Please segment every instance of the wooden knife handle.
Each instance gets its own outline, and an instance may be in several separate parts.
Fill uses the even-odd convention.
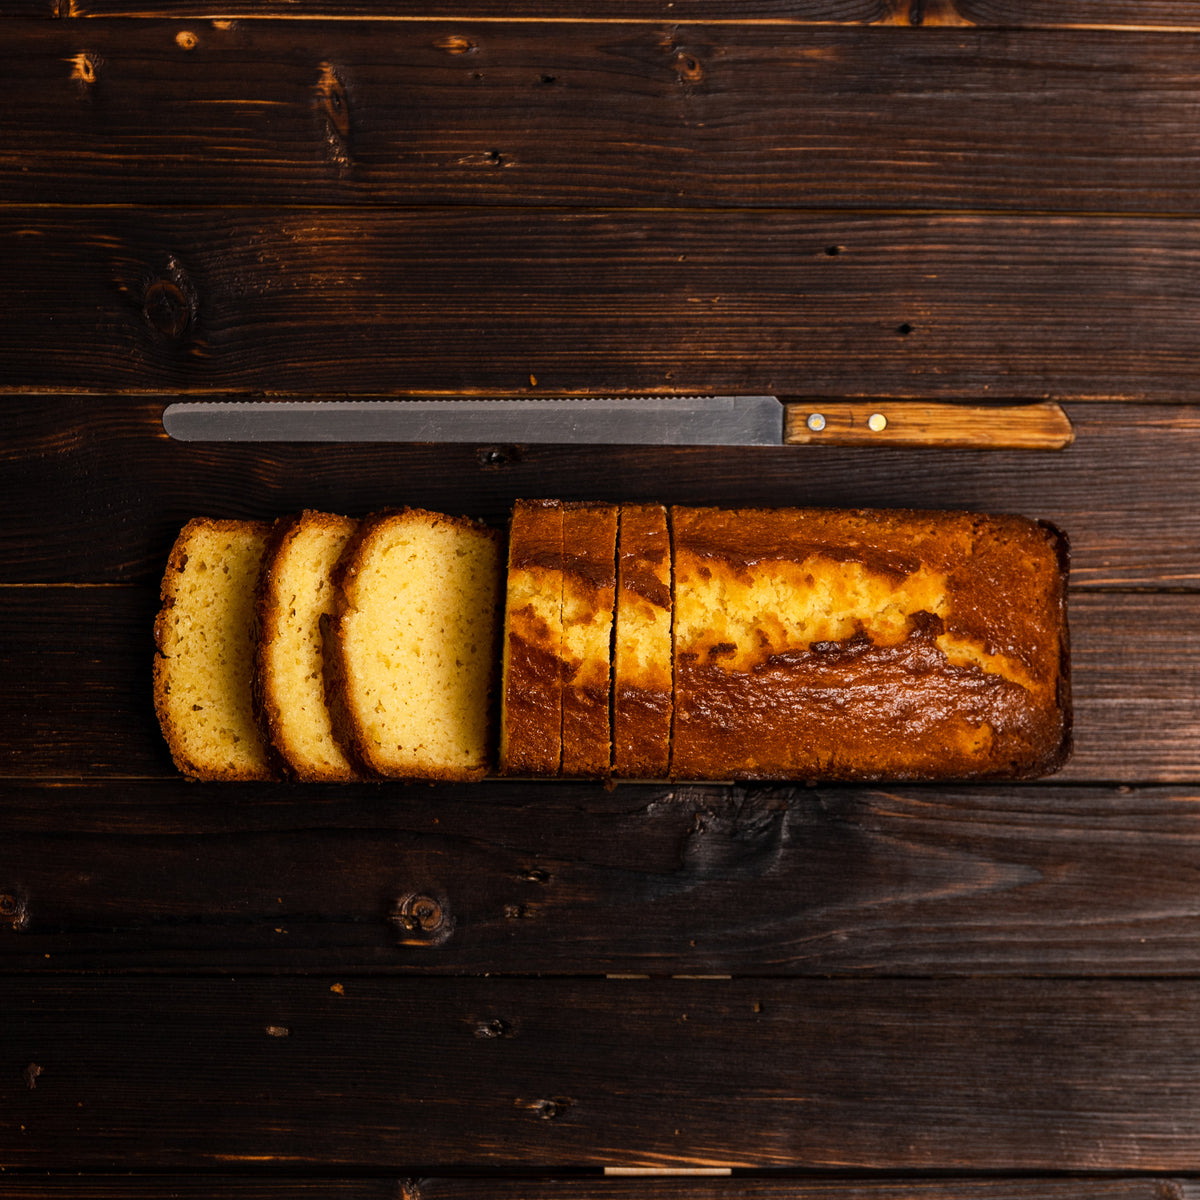
[[[1075,435],[1070,421],[1058,403],[1048,402],[1012,405],[978,406],[899,401],[883,402],[831,402],[810,400],[785,402],[784,444],[825,444],[843,446],[911,446],[1057,450],[1070,446]]]

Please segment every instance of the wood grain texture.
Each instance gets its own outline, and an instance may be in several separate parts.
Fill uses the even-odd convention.
[[[174,774],[154,717],[149,691],[157,592],[148,587],[30,587],[0,588],[0,670],[18,683],[0,696],[0,720],[7,732],[0,749],[0,778],[144,777],[167,778]],[[1060,779],[1102,782],[1188,782],[1200,779],[1200,649],[1193,632],[1200,620],[1200,594],[1110,594],[1081,592],[1071,598],[1070,613],[1075,752]]]
[[[66,1143],[79,1169],[148,1171],[330,1168],[343,1164],[406,1174],[409,1163],[488,1167],[618,1166],[853,1167],[879,1170],[1186,1171],[1200,1151],[1192,1118],[1200,1099],[1193,1063],[1200,1052],[1200,1003],[1190,982],[798,981],[338,980],[327,976],[298,979],[0,978],[6,1018],[0,1030],[0,1059],[13,1065],[0,1083],[7,1120],[0,1134],[0,1153],[18,1170],[58,1167]],[[21,1076],[30,1063],[42,1069],[32,1089]]]
[[[1189,30],[1200,29],[1200,8],[1194,0],[1071,0],[952,0],[951,5],[960,17],[970,23],[990,27],[1025,28],[1083,28]]]
[[[1200,967],[1195,879],[1200,866],[1200,819],[1195,788],[984,787],[756,788],[497,784],[468,788],[223,788],[132,781],[6,788],[0,865],[0,972],[342,973],[345,980],[373,975],[709,975],[884,978],[890,976],[1195,977]],[[413,897],[429,897],[443,917],[437,930],[408,929],[402,918]]]
[[[472,0],[466,4],[443,0],[426,0],[415,13],[396,5],[386,6],[366,0],[291,0],[284,15],[271,0],[243,0],[235,6],[216,6],[199,0],[9,0],[1,17],[221,19],[235,11],[240,19],[268,18],[404,20],[411,17],[522,20],[545,18],[584,20],[672,21],[698,19],[729,19],[729,7],[720,0],[621,0],[590,0],[585,10],[561,0]],[[907,22],[912,0],[751,0],[738,8],[737,20],[770,20],[807,23],[840,23]],[[1181,9],[1195,0],[1150,0],[1152,8]]]
[[[815,445],[957,447],[991,450],[1016,449],[1064,450],[1075,438],[1070,421],[1060,405],[1049,401],[1036,404],[988,407],[948,404],[924,404],[911,401],[891,404],[884,402],[797,402],[787,405],[784,420],[784,441],[790,445]]]
[[[11,292],[21,299],[0,331],[5,390],[351,393],[689,391],[974,400],[1072,398],[1194,401],[1193,348],[1200,334],[1193,259],[1200,246],[1200,221],[1188,219],[796,214],[771,212],[584,212],[498,209],[336,210],[168,210],[0,209],[0,236]]]
[[[1059,1177],[998,1176],[917,1180],[903,1176],[829,1178],[829,1172],[788,1177],[741,1172],[731,1178],[644,1178],[598,1177],[594,1169],[571,1173],[561,1170],[542,1176],[426,1176],[380,1179],[274,1179],[251,1176],[116,1176],[96,1175],[68,1178],[40,1173],[34,1179],[8,1173],[5,1182],[5,1200],[210,1200],[215,1194],[238,1200],[310,1200],[314,1197],[335,1200],[725,1200],[736,1197],[746,1200],[1197,1200],[1200,1185],[1186,1177],[1145,1176],[1114,1178],[1090,1175]]]
[[[8,120],[0,163],[8,203],[223,204],[457,204],[888,209],[1026,210],[1034,179],[1039,210],[1193,214],[1200,181],[1200,142],[1193,116],[1200,94],[1194,71],[1197,36],[1087,30],[1057,32],[932,28],[920,36],[890,27],[624,22],[475,22],[397,22],[161,21],[42,21],[8,25],[0,70],[21,101],[19,121]]]
[[[1194,1181],[1183,1178],[1144,1177],[1139,1179],[1003,1177],[993,1179],[961,1177],[917,1180],[903,1177],[842,1179],[782,1178],[739,1173],[732,1179],[679,1179],[523,1180],[508,1186],[501,1180],[419,1179],[413,1200],[517,1200],[518,1196],[527,1200],[721,1200],[734,1196],[752,1200],[1195,1200],[1200,1191]]]
[[[392,1178],[346,1179],[324,1177],[272,1179],[253,1176],[209,1175],[163,1175],[99,1174],[69,1178],[39,1173],[35,1178],[25,1177],[7,1172],[3,1188],[6,1200],[153,1200],[212,1200],[216,1195],[234,1200],[420,1200],[420,1193],[405,1194],[403,1188],[417,1181]],[[1147,1193],[1137,1190],[1139,1185],[1131,1181],[1123,1191],[1112,1192],[1113,1200],[1141,1200]],[[1051,1191],[1046,1200],[1058,1200],[1058,1195]],[[1101,1192],[1102,1200],[1109,1200],[1108,1194]]]
[[[417,1190],[412,1200],[517,1200],[518,1196],[528,1200],[722,1200],[733,1195],[751,1200],[1194,1200],[1200,1193],[1195,1182],[1185,1178],[1144,1177],[1139,1179],[1026,1177],[919,1179],[900,1177],[832,1179],[828,1178],[761,1176],[740,1172],[731,1179],[624,1179],[609,1177],[602,1180],[522,1180],[507,1186],[503,1181],[435,1178],[412,1181]]]
[[[6,1197],[498,1200],[1200,1200],[1198,917],[1200,742],[1200,408],[1196,404],[1200,0],[749,0],[734,11],[726,0],[432,0],[418,10],[349,0],[249,1],[218,12],[203,0],[13,0],[0,17],[0,56],[10,99],[0,120],[0,240],[7,299],[0,343],[0,1103],[0,1190]],[[518,495],[672,502],[929,506],[1028,511],[1072,535],[1077,756],[1062,777],[1021,787],[768,787],[487,783],[474,787],[197,786],[176,777],[154,721],[148,685],[158,578],[174,533],[192,515],[272,517],[306,505],[359,515],[398,500],[502,523]],[[599,394],[770,391],[802,402],[1067,401],[1078,439],[1063,453],[815,447],[729,451],[496,446],[183,446],[160,432],[162,403],[193,395]],[[602,1179],[604,1166],[734,1166],[731,1179]],[[405,919],[418,906],[441,917],[435,929]]]
[[[1064,453],[829,447],[736,448],[574,447],[546,445],[210,445],[172,441],[161,432],[162,399],[88,396],[0,397],[5,435],[0,441],[0,468],[8,486],[8,502],[0,507],[0,550],[6,583],[139,583],[156,588],[174,537],[191,516],[269,519],[308,507],[356,516],[404,503],[474,517],[501,529],[515,499],[534,497],[741,506],[921,507],[1020,512],[1058,524],[1071,538],[1074,588],[1154,588],[1200,590],[1200,478],[1193,467],[1200,453],[1200,406],[1069,404],[1077,440]],[[1170,479],[1170,487],[1149,486],[1150,481]]]
[[[756,0],[738,5],[738,20],[772,20],[784,23],[882,23],[917,30],[947,26],[971,26],[1012,29],[1065,28],[1200,30],[1200,11],[1193,0],[918,0]],[[561,0],[521,0],[516,4],[497,0],[471,0],[470,5],[443,0],[425,0],[421,15],[504,19],[571,18],[677,21],[728,19],[729,6],[721,0],[590,0],[585,13]],[[228,5],[218,9],[203,0],[36,0],[8,0],[4,13],[10,16],[188,18],[224,17],[229,11]],[[293,0],[288,7],[288,16],[357,17],[379,18],[380,6],[367,0]],[[242,0],[235,9],[243,17],[279,15],[271,0]]]

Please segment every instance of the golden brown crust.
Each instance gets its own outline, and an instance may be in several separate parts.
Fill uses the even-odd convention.
[[[673,508],[676,581],[675,712],[671,772],[683,778],[937,779],[1034,777],[1059,768],[1068,752],[1070,717],[1065,664],[1065,544],[1058,532],[1025,518],[958,513],[808,510],[720,510]],[[810,594],[823,598],[815,610],[791,619]],[[781,620],[754,607],[769,594]],[[709,598],[719,594],[723,608],[718,613]]]
[[[204,781],[260,781],[278,778],[278,766],[265,739],[247,739],[241,750],[241,765],[236,764],[223,757],[220,761],[201,758],[193,750],[193,739],[188,736],[188,713],[179,711],[171,696],[174,677],[181,665],[174,656],[171,628],[174,607],[180,599],[179,590],[190,556],[195,552],[197,539],[211,533],[247,536],[265,542],[271,528],[267,522],[193,517],[180,531],[171,549],[160,586],[160,606],[154,624],[155,657],[153,667],[153,700],[160,727],[176,768],[188,777]],[[244,703],[250,718],[248,731],[257,734],[252,717],[253,702],[248,678]],[[251,624],[243,631],[248,641],[253,639],[254,631]]]
[[[673,688],[671,653],[671,551],[666,509],[659,504],[623,505],[620,512],[613,696],[613,774],[627,778],[661,778],[669,773]]]
[[[306,510],[275,521],[268,539],[256,593],[256,622],[257,632],[253,689],[256,716],[264,737],[278,755],[281,772],[294,781],[349,782],[362,776],[336,744],[318,757],[299,743],[289,709],[299,701],[289,683],[277,676],[273,662],[278,642],[282,643],[287,625],[296,621],[296,615],[284,607],[288,599],[282,595],[283,577],[297,540],[315,534],[326,534],[335,545],[351,536],[358,524],[353,519],[335,514]],[[334,595],[331,576],[311,580],[314,589],[323,582],[325,612],[317,617],[322,633],[328,629],[327,615]],[[328,652],[322,654],[321,679],[311,703],[328,705],[324,695],[328,673],[324,668]],[[305,603],[316,605],[315,596],[303,597]]]
[[[611,770],[611,652],[616,580],[617,505],[600,502],[570,502],[563,506],[564,569],[563,574],[563,629],[562,776],[591,778],[607,777]]]
[[[518,500],[514,505],[510,522],[503,650],[500,772],[510,776],[550,776],[559,774],[562,751],[563,692],[562,635],[563,557],[563,505],[557,500]]]

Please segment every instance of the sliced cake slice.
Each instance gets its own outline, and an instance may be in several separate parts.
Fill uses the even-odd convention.
[[[670,538],[665,507],[655,504],[621,506],[618,540],[618,569],[613,668],[613,775],[628,778],[663,778],[669,773],[672,706],[672,614]]]
[[[560,771],[562,744],[563,681],[562,661],[563,507],[558,500],[517,500],[510,520],[502,660],[502,696],[499,759],[501,772],[510,775],[556,776]]]
[[[322,624],[333,617],[335,596],[331,574],[358,522],[348,517],[308,510],[275,523],[264,558],[257,591],[258,639],[255,661],[255,696],[259,721],[290,776],[307,781],[347,781],[359,775],[334,737],[326,696],[325,650]]]
[[[567,502],[563,508],[562,660],[564,673],[562,723],[562,776],[604,778],[611,773],[612,749],[611,710],[611,653],[615,601],[618,506],[599,502]]]
[[[418,509],[402,509],[368,516],[349,540],[335,570],[336,610],[330,625],[331,665],[330,704],[334,727],[356,764],[381,777],[435,780],[463,780],[481,778],[491,766],[493,697],[501,565],[497,533],[475,522]]]
[[[263,780],[276,777],[274,759],[256,721],[252,693],[255,635],[255,591],[270,528],[266,522],[196,518],[183,527],[171,551],[161,585],[161,606],[153,629],[157,651],[153,674],[154,702],[160,725],[178,770],[199,780]]]

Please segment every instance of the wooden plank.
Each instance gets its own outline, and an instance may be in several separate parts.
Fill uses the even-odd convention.
[[[949,5],[934,0],[933,8],[952,8],[958,17],[970,23],[989,27],[1042,28],[1126,28],[1133,29],[1194,30],[1200,28],[1200,9],[1195,0],[1147,0],[1057,0],[952,0]]]
[[[177,443],[161,434],[162,400],[87,396],[0,397],[5,434],[0,451],[8,496],[0,511],[0,549],[6,583],[141,583],[157,587],[172,540],[192,516],[270,519],[308,507],[360,516],[375,509],[404,503],[472,516],[502,528],[516,498],[538,496],[721,505],[959,508],[981,511],[1015,511],[1053,521],[1071,537],[1073,587],[1200,589],[1200,566],[1193,514],[1200,509],[1200,406],[1077,404],[1067,407],[1077,438],[1063,454],[896,448],[710,448],[429,445],[213,445]],[[1170,479],[1170,487],[1148,486],[1148,481]],[[812,400],[812,411],[825,411],[825,401]]]
[[[174,774],[154,717],[150,693],[151,635],[158,596],[149,587],[0,587],[0,669],[16,684],[0,695],[0,726],[6,731],[0,753],[0,778],[170,777]],[[1072,677],[1075,712],[1075,755],[1059,777],[1063,780],[1124,783],[1189,782],[1200,779],[1200,648],[1193,634],[1200,620],[1200,594],[1095,594],[1078,592],[1071,601]]]
[[[1200,334],[1193,259],[1200,246],[1200,221],[1188,219],[796,214],[779,212],[579,212],[556,210],[169,210],[0,209],[0,235],[11,293],[22,299],[0,331],[6,390],[293,391],[334,393],[694,391],[975,400],[1069,398],[1195,400],[1194,346]]]
[[[0,979],[6,1019],[0,1029],[0,1060],[12,1065],[0,1083],[7,1119],[0,1131],[0,1152],[11,1170],[59,1168],[67,1145],[77,1170],[190,1171],[361,1169],[408,1174],[412,1164],[539,1170],[561,1166],[847,1167],[879,1170],[1186,1171],[1200,1152],[1194,1121],[1200,1091],[1193,1065],[1200,1050],[1200,1003],[1191,982],[1104,981],[788,982],[769,981],[351,980],[334,992],[329,977],[236,979],[84,978]]]
[[[131,776],[170,774],[170,762],[155,723],[150,678],[154,649],[151,629],[159,601],[149,588],[100,587],[96,588],[0,588],[0,675],[16,684],[9,692],[10,702],[3,706],[5,730],[0,756],[0,777],[45,776]]]
[[[207,1175],[78,1175],[68,1178],[40,1173],[34,1178],[5,1172],[4,1193],[6,1200],[143,1200],[211,1200],[216,1195],[234,1200],[434,1200],[415,1192],[406,1195],[402,1189],[409,1182],[395,1179],[265,1178],[253,1176]],[[1159,1200],[1131,1180],[1124,1190],[1111,1193],[1115,1200]],[[1058,1200],[1057,1194],[1051,1193],[1046,1200]],[[1101,1192],[1102,1200],[1108,1200],[1108,1193]]]
[[[1068,28],[1200,30],[1200,11],[1195,0],[756,0],[738,5],[738,20],[772,20],[784,23],[885,23],[916,29],[972,25],[985,28]],[[231,10],[196,0],[20,0],[8,0],[6,16],[222,18]],[[727,19],[729,8],[722,0],[591,0],[587,7],[588,18],[671,21]],[[559,0],[474,0],[468,5],[447,0],[427,0],[421,7],[421,15],[502,19],[579,18],[579,7]],[[379,19],[381,7],[366,0],[292,0],[287,16]],[[235,9],[242,18],[278,15],[271,0],[242,0]]]
[[[212,4],[199,0],[9,0],[1,16],[80,18],[117,17],[211,20],[229,19],[232,12],[240,19],[273,18],[398,20],[436,17],[517,20],[548,18],[563,20],[596,19],[638,21],[673,21],[728,18],[729,5],[719,0],[590,0],[585,13],[561,0],[472,0],[468,3],[455,3],[450,0],[425,0],[418,13],[408,13],[399,5],[385,6],[365,0],[291,0],[284,15],[271,0],[241,0],[236,6]],[[909,21],[909,0],[751,0],[738,7],[738,20],[772,20],[793,23],[856,23]],[[1193,0],[1150,0],[1151,7],[1178,10]]]
[[[7,203],[206,204],[465,204],[794,208],[908,208],[1192,213],[1200,183],[1195,34],[932,29],[920,36],[890,27],[634,22],[391,22],[171,21],[34,21],[8,24],[0,70],[22,100],[19,121],[10,121],[0,157]]]
[[[782,1178],[741,1173],[730,1179],[682,1179],[524,1180],[509,1182],[499,1179],[422,1179],[414,1182],[417,1189],[412,1200],[645,1200],[719,1200],[733,1196],[754,1200],[1195,1200],[1200,1193],[1194,1180],[1156,1177],[1114,1179],[1094,1177],[1057,1179],[1041,1177],[914,1179],[909,1177],[836,1179]]]
[[[34,1178],[5,1174],[5,1200],[209,1200],[215,1194],[235,1200],[309,1200],[313,1196],[341,1200],[724,1200],[733,1196],[749,1200],[1196,1200],[1200,1190],[1194,1180],[1150,1175],[1112,1179],[1105,1177],[963,1177],[921,1180],[905,1176],[841,1179],[755,1175],[743,1172],[732,1178],[678,1177],[625,1178],[559,1171],[549,1177],[475,1176],[424,1176],[402,1179],[265,1179],[253,1176],[89,1176],[66,1178],[41,1174]]]
[[[0,967],[4,972],[341,972],[343,984],[368,972],[383,974],[862,976],[1194,976],[1200,971],[1195,878],[1200,865],[1200,821],[1194,789],[992,788],[757,788],[490,784],[473,788],[219,788],[123,781],[4,789],[0,879]],[[435,931],[409,930],[402,918],[420,896],[429,896],[443,918]]]

